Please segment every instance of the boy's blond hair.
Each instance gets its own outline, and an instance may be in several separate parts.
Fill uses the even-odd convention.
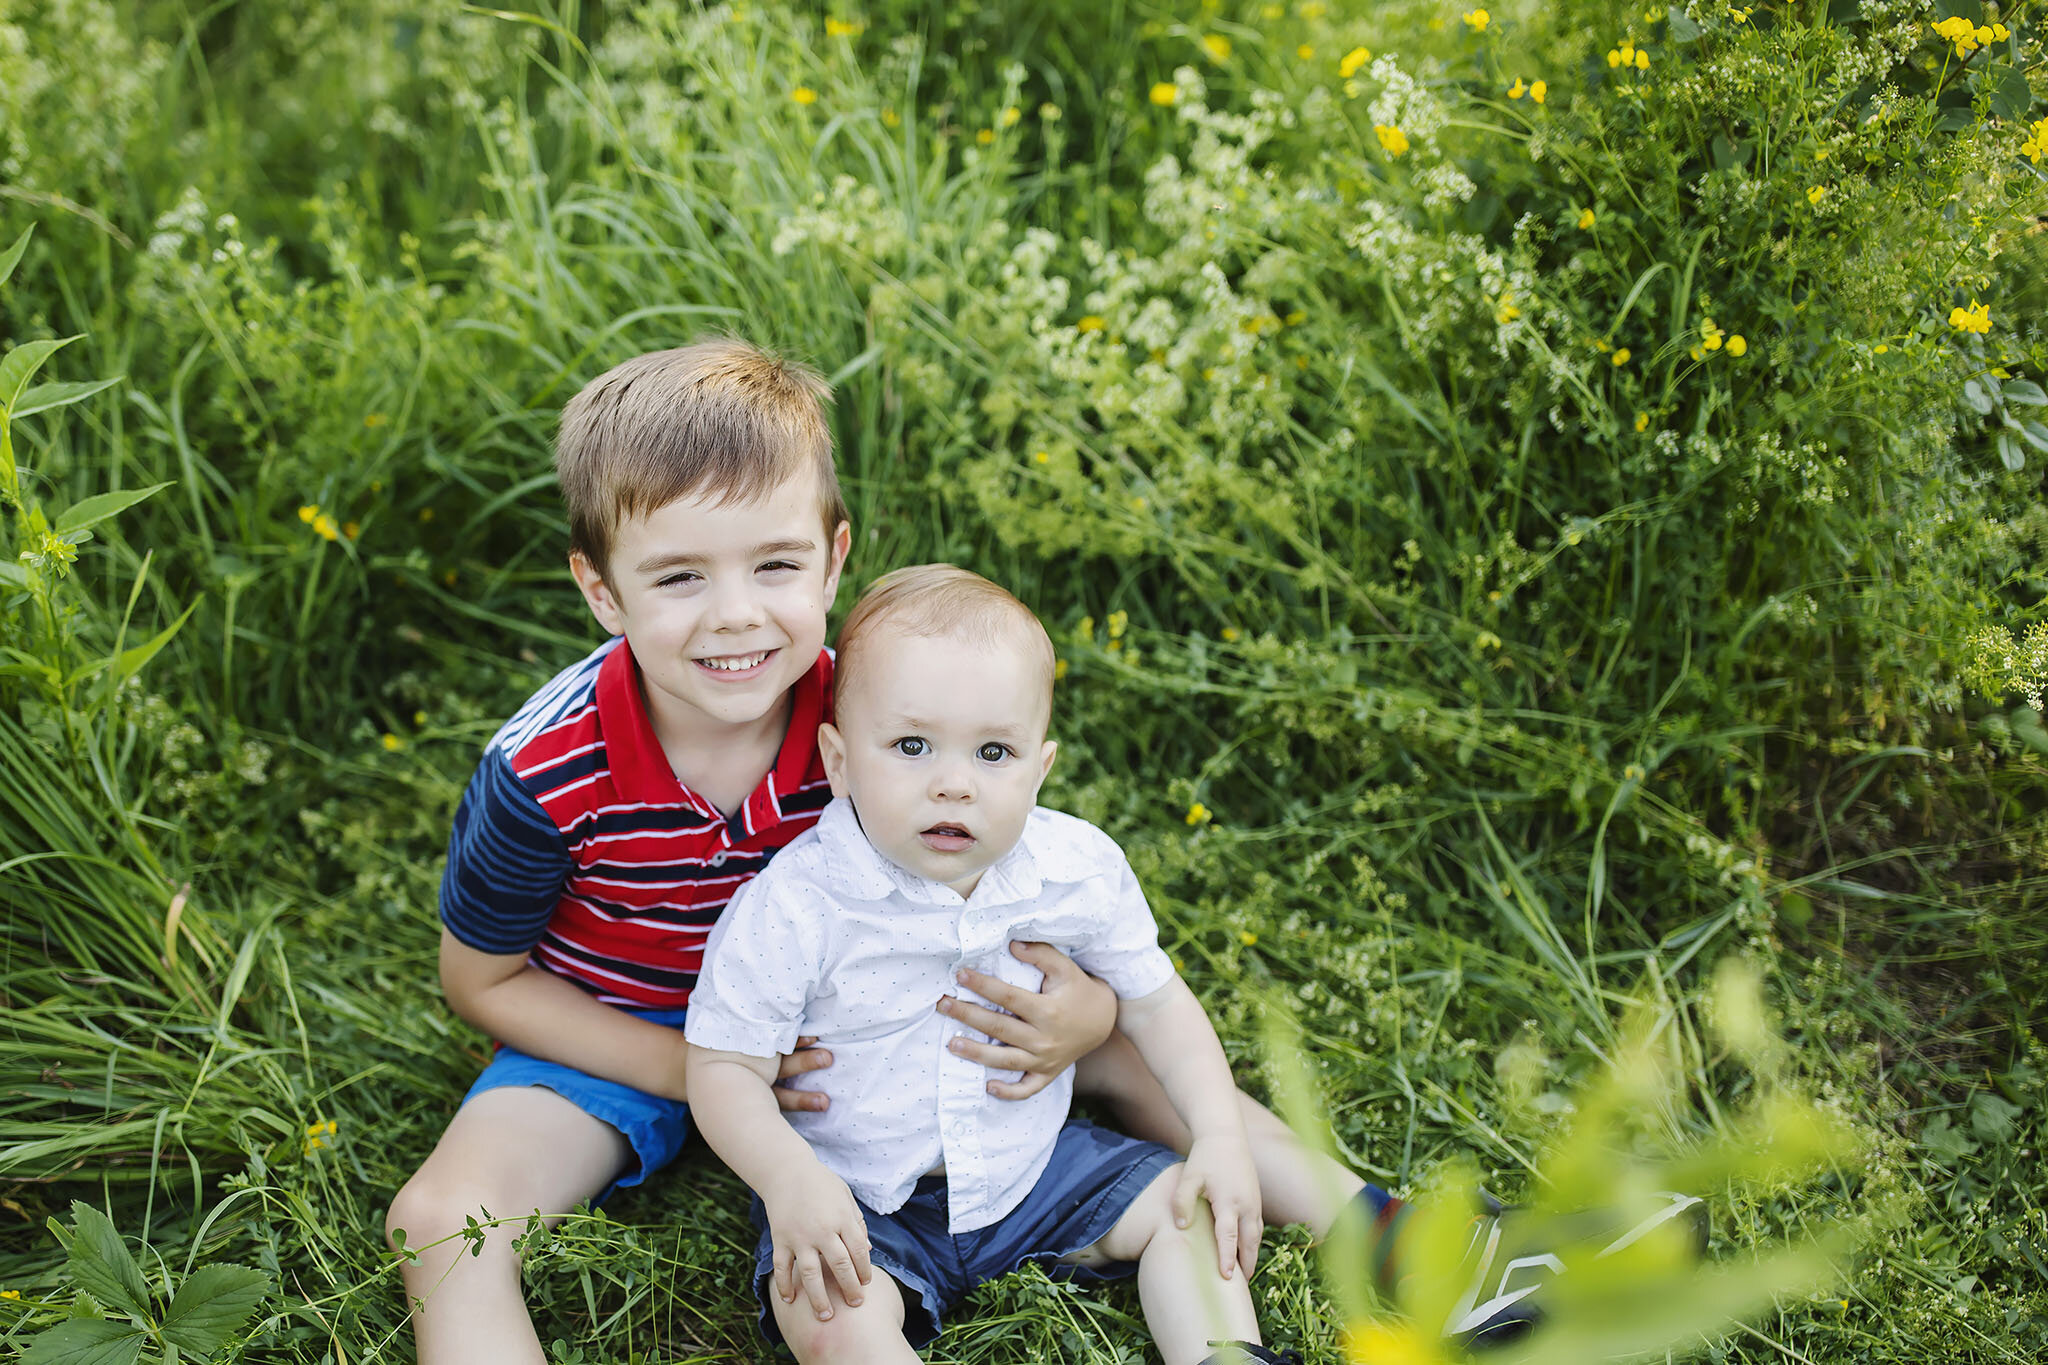
[[[835,710],[862,666],[864,652],[873,646],[873,634],[885,626],[915,637],[955,638],[982,645],[1012,642],[1019,644],[1042,681],[1049,716],[1055,664],[1054,649],[1045,628],[1033,612],[1008,591],[984,577],[953,565],[940,563],[901,568],[879,578],[859,596],[839,631],[833,682]]]
[[[626,517],[651,512],[682,497],[712,493],[720,503],[766,494],[800,471],[813,472],[827,540],[848,517],[834,467],[831,434],[823,412],[831,391],[817,371],[733,337],[715,337],[629,359],[595,378],[571,399],[562,412],[554,461],[570,524],[571,547],[609,580],[609,556],[618,525]]]

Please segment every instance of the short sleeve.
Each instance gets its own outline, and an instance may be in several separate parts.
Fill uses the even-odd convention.
[[[451,933],[467,946],[493,955],[530,952],[555,912],[573,865],[563,833],[518,781],[502,752],[494,748],[485,754],[455,813],[440,896],[440,917]]]
[[[1121,1000],[1135,1000],[1160,989],[1177,975],[1171,959],[1159,945],[1156,923],[1135,875],[1125,856],[1110,843],[1114,866],[1103,875],[1109,889],[1107,910],[1100,933],[1082,948],[1070,954],[1085,971],[1107,983]]]
[[[792,879],[777,874],[783,863],[773,863],[735,895],[709,936],[685,1024],[685,1036],[693,1046],[754,1057],[776,1056],[794,1050],[813,989],[821,979],[826,935],[814,889],[784,884]]]

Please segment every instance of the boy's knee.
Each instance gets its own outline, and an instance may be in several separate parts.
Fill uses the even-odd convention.
[[[402,1249],[394,1234],[403,1231],[405,1248],[417,1250],[462,1233],[473,1218],[483,1222],[488,1204],[488,1194],[469,1180],[445,1178],[430,1165],[415,1173],[394,1197],[385,1220],[386,1242],[395,1250]]]

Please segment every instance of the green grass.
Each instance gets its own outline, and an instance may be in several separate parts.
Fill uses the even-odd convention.
[[[560,403],[610,362],[717,327],[790,348],[835,376],[834,423],[857,530],[849,590],[897,564],[951,558],[1006,582],[1045,616],[1064,662],[1049,799],[1120,838],[1247,1085],[1316,1114],[1347,1161],[1403,1191],[1469,1168],[1507,1195],[1561,1197],[1588,1151],[1686,1163],[1717,1204],[1717,1261],[1843,1233],[1839,1268],[1678,1352],[1711,1360],[2025,1361],[2048,1349],[2048,1219],[2040,1180],[2046,735],[1980,653],[1985,629],[2023,634],[2045,592],[2039,460],[2008,471],[1997,440],[2043,373],[2044,180],[2014,149],[2042,107],[2036,30],[1967,62],[1885,18],[1796,6],[1672,19],[1596,3],[1502,8],[1474,35],[1450,6],[871,6],[850,37],[782,6],[498,15],[365,0],[300,16],[246,4],[73,0],[0,19],[0,245],[36,229],[0,300],[8,341],[79,335],[36,379],[118,385],[8,422],[22,495],[0,513],[0,563],[87,496],[169,482],[0,600],[0,1289],[0,1339],[17,1346],[73,1309],[78,1285],[48,1224],[78,1199],[107,1209],[160,1294],[217,1261],[257,1265],[276,1286],[233,1359],[407,1359],[383,1205],[430,1148],[486,1050],[437,997],[433,906],[449,813],[484,741],[533,686],[596,639],[569,581],[545,452]],[[585,1361],[754,1359],[739,1185],[699,1151],[668,1176],[533,1241],[530,1284],[543,1336]],[[932,1357],[983,1365],[1137,1358],[1136,1300],[1020,1277],[984,1289]],[[1257,1282],[1273,1337],[1328,1362],[1351,1304],[1297,1231],[1276,1236]],[[1775,1095],[1847,1127],[1858,1155],[1806,1176],[1730,1165],[1755,1105]],[[1662,1088],[1618,1127],[1586,1115],[1641,1017],[1654,1019]],[[1754,963],[1778,1045],[1733,1042],[1712,985],[1724,960]],[[1266,1032],[1282,1003],[1302,1034],[1305,1080]],[[1654,57],[1625,81],[1603,54],[1626,36]],[[1973,296],[1993,309],[1982,338],[1946,323]],[[118,657],[184,619],[131,681]],[[1708,317],[1746,347],[1691,355]],[[1391,116],[1414,145],[1392,159],[1372,131]],[[1516,76],[1549,81],[1545,106],[1506,95]]]

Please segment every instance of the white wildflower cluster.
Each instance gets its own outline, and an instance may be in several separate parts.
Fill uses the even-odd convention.
[[[1971,688],[1998,702],[2014,692],[2022,696],[2027,706],[2037,711],[2043,710],[2044,692],[2048,692],[2048,624],[2035,622],[2019,635],[2000,627],[1986,626],[1971,636],[1967,643],[1968,659],[1964,671]]]
[[[0,7],[0,180],[22,190],[56,192],[69,199],[90,198],[99,181],[120,171],[132,129],[156,116],[155,86],[166,57],[162,44],[141,37],[121,6],[106,0],[39,0],[34,4]]]
[[[910,236],[900,206],[886,202],[876,185],[861,183],[848,174],[836,176],[829,192],[815,191],[810,205],[782,218],[770,245],[776,256],[786,256],[805,243],[820,246],[865,263],[896,260],[907,244]]]
[[[1698,832],[1686,835],[1685,844],[1687,851],[1701,857],[1715,876],[1717,884],[1725,888],[1744,886],[1753,889],[1760,888],[1764,873],[1757,861],[1735,846]]]
[[[1373,60],[1370,69],[1371,78],[1380,88],[1371,103],[1369,116],[1371,124],[1400,128],[1416,151],[1433,150],[1436,136],[1449,118],[1440,100],[1422,84],[1404,70],[1392,55],[1383,54]]]
[[[1443,161],[1427,167],[1417,178],[1417,182],[1424,191],[1424,206],[1432,210],[1440,210],[1469,201],[1477,191],[1476,184],[1451,162]]]

